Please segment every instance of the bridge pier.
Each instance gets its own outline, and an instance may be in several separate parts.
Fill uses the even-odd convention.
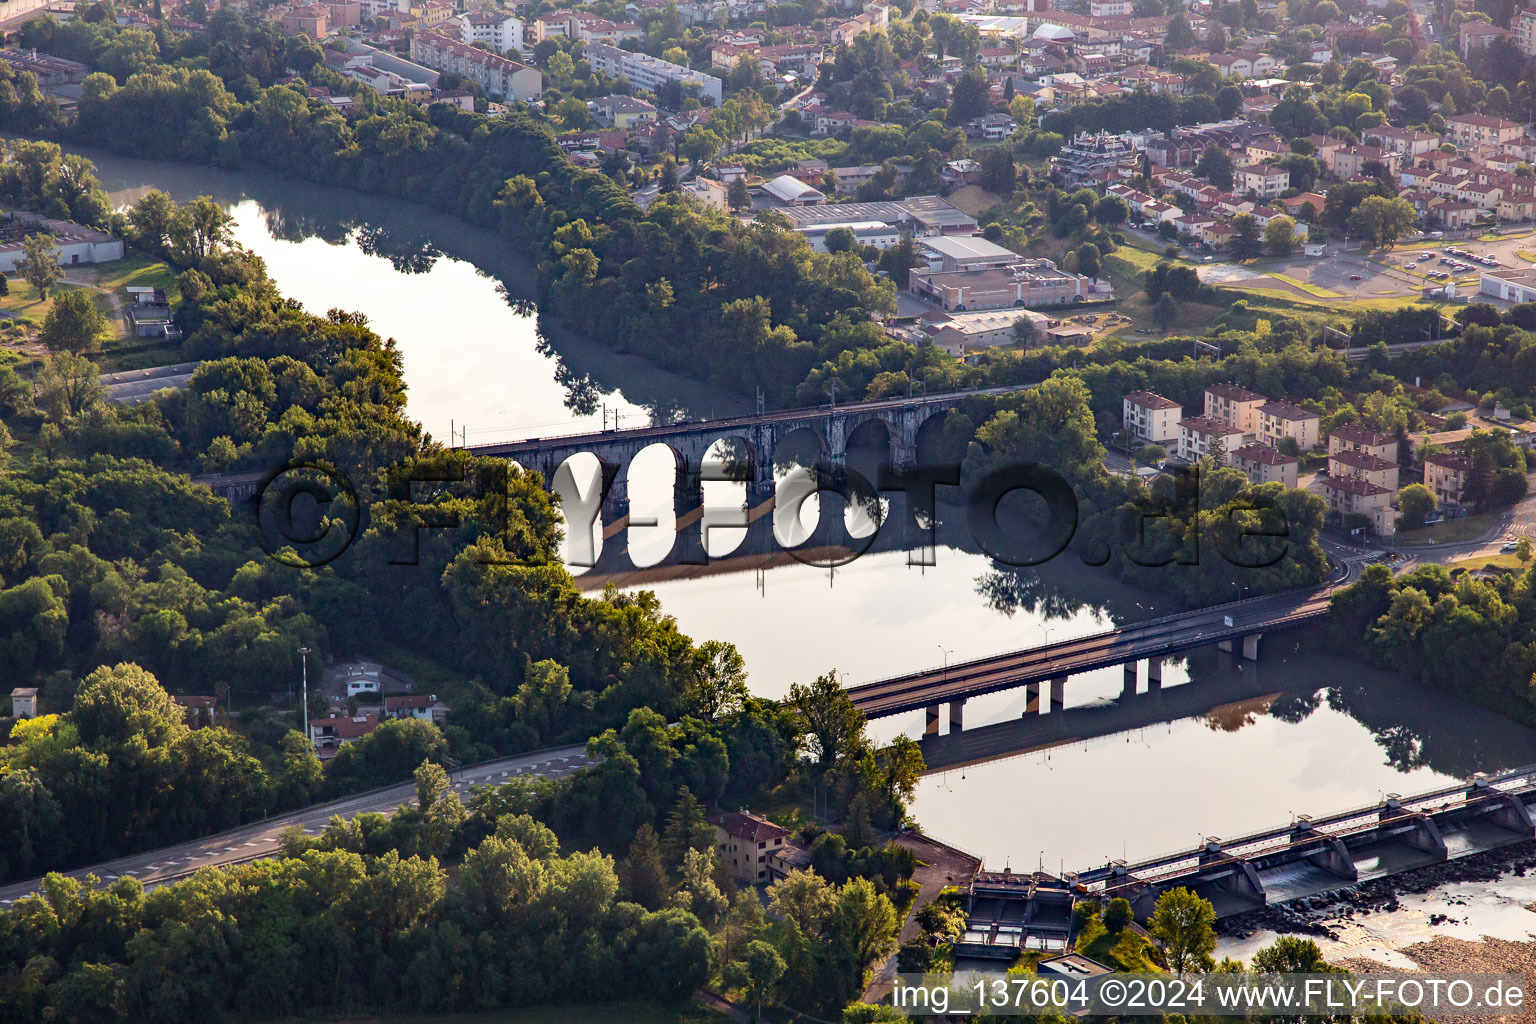
[[[1252,661],[1258,661],[1258,644],[1263,635],[1256,633],[1243,637],[1242,655],[1244,659]]]
[[[1163,659],[1159,657],[1151,657],[1147,661],[1148,694],[1160,691],[1162,684]]]
[[[1026,707],[1021,717],[1028,717],[1040,714],[1040,682],[1035,682],[1025,683],[1026,699]]]
[[[1068,677],[1064,675],[1050,679],[1050,701],[1052,714],[1059,714],[1064,710],[1065,696],[1065,687]]]
[[[949,701],[949,732],[953,734],[963,731],[963,711],[965,703],[965,698],[959,698]]]
[[[924,734],[926,736],[938,736],[940,727],[940,709],[938,704],[928,705],[924,712],[926,716]]]
[[[1138,688],[1138,662],[1133,660],[1125,663],[1123,669],[1122,699],[1130,699],[1136,696]]]

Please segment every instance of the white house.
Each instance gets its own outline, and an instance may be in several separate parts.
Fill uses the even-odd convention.
[[[25,256],[23,244],[26,235],[47,234],[53,236],[60,264],[64,266],[110,262],[124,258],[124,241],[106,233],[74,223],[16,213],[4,240],[0,244],[0,271],[14,273],[17,263]]]
[[[1125,429],[1131,436],[1146,443],[1173,444],[1179,440],[1179,422],[1182,416],[1182,406],[1178,403],[1149,391],[1134,391],[1123,396],[1123,421]]]

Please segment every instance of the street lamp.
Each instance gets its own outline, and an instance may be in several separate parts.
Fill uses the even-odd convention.
[[[307,656],[310,650],[307,646],[300,646],[299,651],[301,658],[302,699],[302,710],[304,729],[304,735],[307,743],[310,739],[308,723],[307,686]]]
[[[947,682],[947,656],[952,653],[952,649],[945,648],[942,644],[936,644],[940,649],[943,656],[943,663],[942,682]]]

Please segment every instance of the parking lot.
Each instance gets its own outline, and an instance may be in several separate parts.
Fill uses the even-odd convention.
[[[1536,266],[1536,238],[1530,230],[1522,230],[1491,241],[1472,239],[1410,242],[1384,251],[1345,249],[1340,241],[1331,241],[1325,257],[1294,256],[1283,260],[1265,260],[1246,266],[1216,263],[1200,267],[1201,277],[1211,283],[1274,289],[1314,301],[1416,299],[1425,287],[1442,286],[1454,280],[1459,298],[1468,299],[1477,292],[1481,272],[1492,269]]]

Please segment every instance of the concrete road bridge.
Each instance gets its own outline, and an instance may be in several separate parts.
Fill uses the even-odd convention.
[[[1335,589],[1346,583],[1353,569],[1340,564],[1323,585],[1188,611],[1136,623],[1102,633],[1015,652],[925,670],[852,687],[847,691],[854,704],[870,719],[926,709],[926,735],[939,733],[941,705],[948,704],[951,733],[963,730],[963,708],[968,698],[1025,686],[1028,697],[1026,715],[1041,713],[1041,684],[1048,684],[1050,710],[1059,711],[1065,704],[1065,684],[1072,675],[1118,665],[1125,666],[1125,694],[1136,694],[1141,662],[1145,662],[1149,690],[1160,690],[1164,657],[1213,644],[1257,661],[1259,640],[1266,633],[1300,626],[1324,617]]]

